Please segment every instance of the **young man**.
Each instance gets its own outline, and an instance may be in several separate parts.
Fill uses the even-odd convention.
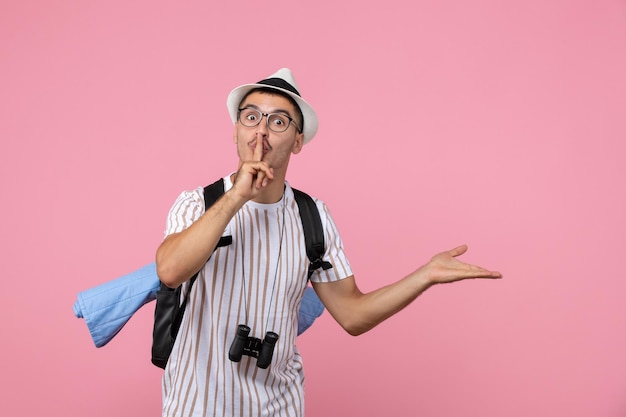
[[[303,370],[301,358],[295,345],[299,304],[306,286],[308,262],[299,213],[292,190],[286,180],[288,166],[292,155],[298,154],[317,131],[317,117],[310,105],[302,99],[290,70],[282,69],[259,83],[240,86],[230,93],[227,104],[234,126],[233,138],[240,159],[237,171],[224,177],[225,194],[205,212],[202,188],[182,193],[170,211],[165,238],[157,252],[156,260],[159,279],[170,287],[183,286],[196,271],[201,270],[191,292],[189,304],[163,378],[163,416],[300,416],[304,414]],[[369,330],[406,306],[432,285],[470,278],[500,278],[499,273],[463,263],[455,258],[467,251],[465,245],[437,255],[430,262],[395,283],[367,294],[359,291],[342,247],[340,236],[325,204],[316,200],[324,228],[326,251],[324,260],[330,262],[333,268],[316,270],[310,278],[315,291],[335,320],[350,334],[357,335]],[[259,351],[271,344],[268,336],[278,336],[267,368],[260,367]],[[233,358],[231,346],[236,339],[250,349]],[[232,244],[214,249],[222,235],[232,236]],[[238,333],[238,325],[247,325],[250,334]]]

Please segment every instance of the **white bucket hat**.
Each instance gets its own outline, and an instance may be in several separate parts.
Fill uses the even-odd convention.
[[[303,125],[304,143],[309,142],[316,134],[318,127],[318,120],[315,112],[311,106],[301,97],[291,70],[287,68],[282,68],[267,78],[254,84],[248,84],[242,85],[232,90],[228,96],[227,101],[227,108],[233,124],[237,123],[238,111],[238,107],[241,103],[242,99],[252,90],[260,88],[270,88],[278,91],[290,97],[296,102],[299,107],[304,119]]]

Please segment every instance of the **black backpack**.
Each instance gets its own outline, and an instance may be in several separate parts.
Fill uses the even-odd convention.
[[[161,283],[160,288],[157,293],[155,310],[151,361],[156,366],[164,369],[171,353],[185,311],[187,299],[198,274],[197,272],[191,279],[182,303],[180,301],[182,286],[172,289]],[[330,269],[332,265],[322,259],[325,251],[324,232],[318,209],[313,199],[305,193],[292,188],[299,210],[304,232],[307,256],[310,262],[308,272],[307,280],[317,268]],[[214,204],[224,193],[224,183],[222,178],[204,189],[205,210]],[[232,244],[232,236],[222,236],[215,248]]]

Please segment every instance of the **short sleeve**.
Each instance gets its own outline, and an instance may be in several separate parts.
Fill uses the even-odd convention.
[[[326,248],[324,260],[330,262],[333,267],[326,270],[320,268],[315,271],[311,277],[311,281],[320,283],[325,282],[332,282],[341,280],[349,277],[353,275],[351,268],[344,250],[342,241],[338,230],[335,223],[332,218],[327,205],[319,200],[316,201],[325,233],[325,244]]]
[[[194,190],[182,192],[175,201],[169,212],[166,223],[165,236],[183,231],[199,218],[201,217],[205,210],[204,207],[204,191],[202,187],[200,187]]]

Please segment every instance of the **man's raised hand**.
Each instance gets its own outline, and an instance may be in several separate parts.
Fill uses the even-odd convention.
[[[465,263],[456,258],[465,253],[468,249],[467,245],[462,245],[451,250],[439,253],[432,258],[429,263],[423,267],[427,275],[428,281],[432,284],[436,284],[453,282],[468,279],[482,278],[497,279],[502,277],[502,273],[495,271],[491,271],[482,267]]]

